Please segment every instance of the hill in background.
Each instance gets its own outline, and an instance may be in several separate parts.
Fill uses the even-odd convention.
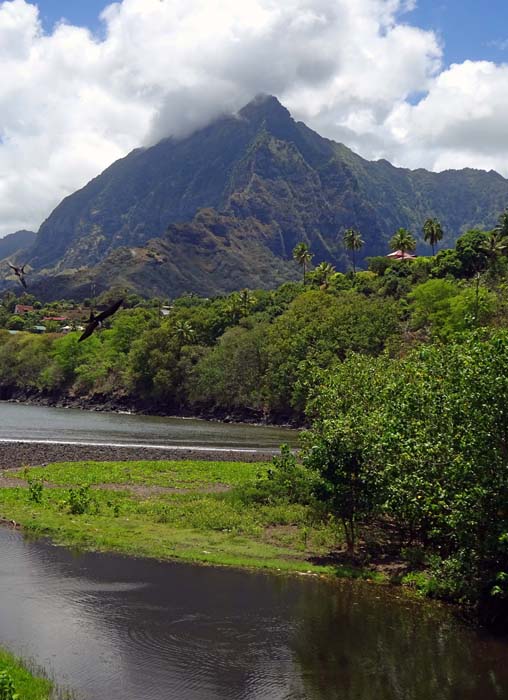
[[[464,230],[475,227],[492,227],[508,202],[508,181],[497,173],[469,169],[437,173],[397,168],[384,160],[368,162],[343,145],[324,138],[293,118],[275,97],[261,97],[248,104],[237,116],[226,116],[182,140],[166,139],[150,148],[136,150],[114,164],[79,191],[65,199],[43,224],[28,254],[35,289],[44,298],[89,296],[92,282],[98,292],[115,284],[149,295],[158,294],[173,296],[190,291],[210,296],[244,287],[268,288],[299,275],[290,254],[300,240],[308,243],[315,255],[314,261],[327,260],[343,271],[349,263],[342,242],[342,232],[350,225],[360,230],[365,241],[362,257],[387,253],[389,239],[398,227],[408,227],[419,239],[420,252],[431,252],[421,241],[421,227],[428,216],[440,218],[446,233],[443,245],[451,245]]]

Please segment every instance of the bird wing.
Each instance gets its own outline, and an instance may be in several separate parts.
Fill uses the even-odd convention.
[[[18,269],[17,267],[13,265],[9,262],[8,263],[9,267],[15,271],[19,270]]]
[[[24,273],[24,269],[26,265],[25,263],[22,267],[21,265],[20,271],[23,275]]]
[[[96,321],[100,322],[104,320],[115,313],[119,308],[123,302],[123,298],[122,298],[110,306],[102,312],[96,316]]]
[[[92,321],[86,326],[85,330],[82,334],[78,340],[78,342],[81,342],[90,336],[98,325],[98,321]]]

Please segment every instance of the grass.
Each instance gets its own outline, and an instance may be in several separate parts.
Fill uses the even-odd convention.
[[[0,673],[4,671],[9,675],[13,682],[14,688],[19,697],[19,700],[48,700],[52,697],[53,689],[53,684],[47,679],[33,675],[25,663],[4,650],[0,648]]]
[[[372,572],[320,564],[319,559],[342,544],[342,532],[330,523],[314,522],[308,507],[281,502],[272,505],[246,504],[239,496],[237,488],[255,479],[260,470],[267,470],[268,464],[191,461],[58,463],[8,474],[20,479],[20,488],[2,488],[0,475],[0,518],[15,521],[34,533],[49,536],[57,543],[94,550],[119,552],[124,554],[204,563],[354,577],[380,578]],[[93,487],[92,499],[85,514],[71,515],[70,488]],[[21,482],[43,477],[45,485],[40,503],[34,502]],[[134,490],[115,490],[116,485],[132,486]],[[219,485],[222,492],[214,492]],[[175,489],[169,493],[161,489]]]

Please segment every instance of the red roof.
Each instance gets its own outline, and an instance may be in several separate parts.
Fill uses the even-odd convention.
[[[44,316],[43,321],[66,321],[67,319],[67,317],[63,316],[54,316],[50,317],[45,317]]]
[[[31,305],[24,305],[18,304],[15,306],[14,313],[17,314],[22,314],[34,311],[34,307]]]
[[[387,255],[386,257],[394,259],[414,259],[418,256],[399,250],[397,250],[392,253]]]

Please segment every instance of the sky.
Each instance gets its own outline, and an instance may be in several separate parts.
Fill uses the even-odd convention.
[[[496,170],[508,178],[508,0],[226,0],[121,0],[113,4],[97,0],[0,0],[0,236],[22,228],[36,229],[60,201],[135,147],[150,145],[167,136],[182,138],[224,113],[234,113],[259,93],[275,94],[293,114],[323,135],[342,142],[368,159],[386,158],[397,166],[437,170],[468,167]]]

